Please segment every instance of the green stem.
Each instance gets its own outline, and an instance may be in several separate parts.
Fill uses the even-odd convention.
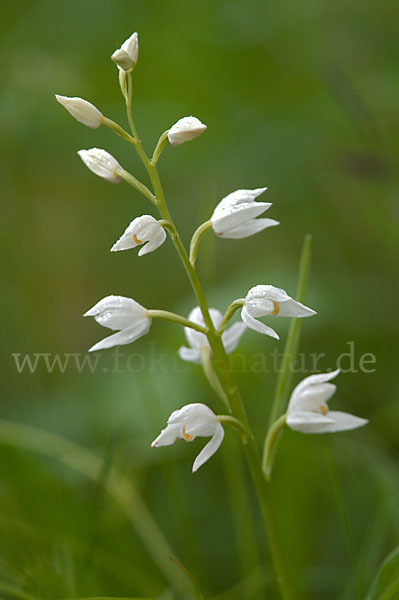
[[[103,117],[102,124],[109,128],[122,138],[130,142],[130,143],[135,144],[135,142],[134,138],[119,125],[110,119],[106,117]]]
[[[188,327],[202,333],[206,334],[207,332],[206,328],[186,318],[171,312],[162,310],[155,310],[151,309],[147,311],[148,316],[152,318],[157,318],[167,320],[185,327]]]
[[[276,443],[280,433],[284,426],[286,421],[286,415],[284,414],[278,419],[277,419],[269,430],[265,441],[264,452],[263,454],[262,465],[263,470],[266,475],[267,479],[270,480],[272,466],[273,452]]]
[[[240,434],[244,443],[248,440],[249,433],[246,427],[239,421],[234,417],[230,415],[217,415],[217,418],[221,424],[229,425],[237,430]]]
[[[208,346],[201,349],[201,362],[204,372],[211,387],[226,406],[230,412],[231,410],[229,400],[220,382],[218,377],[213,368],[211,358],[211,350]]]
[[[155,197],[149,189],[136,178],[131,174],[125,170],[121,168],[117,168],[115,173],[119,176],[145,196],[149,199],[155,204],[157,204]]]
[[[156,165],[161,154],[168,140],[168,130],[164,132],[163,132],[158,141],[151,159],[151,165],[154,166]]]
[[[225,315],[224,315],[219,328],[218,331],[219,334],[223,333],[224,330],[229,321],[233,316],[235,312],[243,306],[245,302],[245,299],[241,298],[234,301],[230,304],[226,311]]]
[[[303,319],[299,318],[292,318],[290,325],[286,343],[284,349],[282,364],[278,377],[269,420],[269,429],[286,408],[284,405],[288,399],[288,393],[292,378],[292,366],[296,359],[302,327]],[[310,267],[311,253],[311,235],[307,234],[304,239],[301,253],[298,280],[296,299],[300,302],[304,302],[307,279]]]
[[[187,590],[187,586],[172,566],[168,557],[174,553],[131,481],[123,476],[115,467],[110,467],[108,476],[104,484],[104,488],[113,499],[118,503],[155,562],[174,588],[180,593]],[[43,454],[59,461],[78,472],[93,482],[97,483],[103,468],[103,460],[91,451],[53,433],[48,432],[26,425],[0,420],[0,443]]]
[[[293,600],[293,594],[287,576],[280,543],[276,529],[269,486],[262,469],[261,459],[247,418],[238,387],[220,336],[216,331],[210,316],[205,296],[195,268],[192,264],[175,226],[166,204],[165,198],[156,165],[152,165],[142,146],[135,127],[131,112],[132,86],[131,77],[129,73],[129,90],[127,106],[129,123],[134,137],[136,141],[135,148],[146,169],[152,183],[161,217],[172,225],[176,232],[171,237],[185,269],[201,310],[205,324],[208,330],[207,337],[213,353],[214,361],[218,368],[221,383],[230,403],[232,415],[248,429],[249,433],[247,444],[244,445],[246,455],[255,484],[269,538],[270,545],[279,585],[284,600]]]
[[[211,220],[208,220],[203,223],[197,228],[192,237],[190,245],[190,253],[189,257],[190,263],[194,266],[195,264],[198,250],[200,241],[202,237],[212,226]]]
[[[174,225],[168,221],[164,219],[161,219],[158,221],[161,226],[169,232],[172,238],[176,235],[176,230]]]

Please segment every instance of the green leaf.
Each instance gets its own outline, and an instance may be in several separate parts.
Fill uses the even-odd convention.
[[[391,554],[386,558],[372,584],[367,600],[399,600],[399,546],[397,546]]]

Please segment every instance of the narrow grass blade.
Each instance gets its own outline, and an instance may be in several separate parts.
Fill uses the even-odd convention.
[[[168,558],[173,552],[150,512],[131,481],[126,478],[111,465],[108,476],[104,484],[107,492],[119,505],[156,564],[177,593],[181,594],[191,589],[180,573],[173,568]],[[97,483],[103,468],[103,460],[93,452],[55,434],[26,425],[0,420],[0,443],[40,453],[57,460],[78,472],[90,480]]]
[[[295,362],[297,355],[303,323],[303,319],[299,318],[292,318],[289,329],[287,340],[285,345],[281,368],[278,377],[269,422],[269,428],[284,411],[287,403],[292,377],[292,366]],[[311,256],[311,235],[307,234],[304,239],[300,259],[298,281],[296,299],[300,302],[304,302],[308,276],[310,268]]]

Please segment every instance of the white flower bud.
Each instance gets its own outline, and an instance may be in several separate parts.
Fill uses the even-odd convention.
[[[168,131],[168,139],[172,146],[177,146],[183,143],[191,140],[198,136],[206,130],[208,127],[195,117],[190,116],[179,119]]]
[[[68,97],[59,95],[55,95],[57,101],[78,121],[90,128],[97,128],[102,124],[103,116],[101,112],[91,103],[79,97]]]
[[[91,148],[92,149],[78,151],[79,156],[88,168],[97,175],[113,183],[119,183],[121,179],[116,172],[117,168],[122,168],[116,159],[109,153],[103,149]]]
[[[138,34],[139,33],[135,32],[123,43],[121,47],[112,54],[111,58],[119,67],[125,71],[133,70],[136,65],[138,59],[139,49]]]

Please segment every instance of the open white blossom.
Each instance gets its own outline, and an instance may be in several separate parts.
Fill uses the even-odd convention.
[[[194,403],[186,405],[180,409],[173,412],[170,416],[167,422],[167,426],[152,443],[151,447],[156,447],[170,445],[179,439],[183,439],[188,442],[193,441],[197,436],[202,437],[207,437],[212,436],[210,441],[206,444],[193,463],[192,472],[196,472],[219,448],[224,438],[224,429],[211,409],[207,406],[201,403]]]
[[[88,350],[90,352],[130,343],[147,334],[150,328],[152,320],[148,315],[147,310],[141,305],[134,300],[126,297],[110,295],[104,298],[84,314],[84,317],[91,316],[101,325],[119,332],[106,337]]]
[[[122,168],[116,159],[104,149],[92,148],[91,149],[78,151],[79,156],[88,168],[95,174],[113,183],[119,183],[121,179],[116,172],[118,168]]]
[[[220,201],[216,207],[211,218],[212,227],[215,233],[220,237],[237,239],[247,237],[259,232],[269,227],[279,225],[278,221],[265,218],[255,219],[273,205],[271,203],[261,202],[256,202],[255,199],[268,189],[266,187],[252,190],[241,189],[231,193]]]
[[[112,246],[111,251],[118,251],[127,250],[142,245],[144,246],[139,250],[138,255],[141,256],[155,250],[162,245],[166,238],[166,233],[164,229],[156,219],[149,215],[143,215],[134,219],[129,225],[118,241]]]
[[[68,97],[55,94],[55,99],[79,122],[90,128],[97,128],[102,124],[103,116],[101,112],[91,103],[79,97]]]
[[[138,34],[139,33],[135,32],[123,43],[121,47],[112,54],[111,58],[119,67],[125,71],[130,71],[135,67],[138,60],[139,48]]]
[[[180,119],[168,130],[168,139],[172,146],[177,146],[183,143],[191,140],[198,136],[206,130],[207,126],[201,122],[197,117],[189,116]]]
[[[197,364],[201,364],[201,348],[210,348],[206,335],[191,328],[185,327],[185,334],[190,347],[183,346],[179,348],[178,353],[183,360]],[[232,324],[232,326],[224,331],[221,337],[226,353],[232,352],[237,346],[241,337],[247,327],[241,322]],[[206,326],[200,309],[197,305],[188,315],[188,319],[202,326]],[[214,308],[210,308],[209,311],[211,319],[216,329],[220,326],[223,317],[221,312]]]
[[[315,315],[315,311],[291,298],[283,289],[277,288],[271,285],[257,285],[248,291],[241,313],[242,319],[246,326],[260,333],[279,339],[278,335],[274,330],[257,319],[259,317],[267,316],[282,317],[307,317]]]
[[[327,404],[328,401],[336,391],[336,386],[328,382],[339,374],[340,369],[329,373],[313,375],[306,378],[296,386],[291,396],[287,412],[286,424],[292,429],[305,433],[321,433],[336,432],[354,429],[363,426],[368,422],[367,420],[344,412],[336,411],[329,411]]]

